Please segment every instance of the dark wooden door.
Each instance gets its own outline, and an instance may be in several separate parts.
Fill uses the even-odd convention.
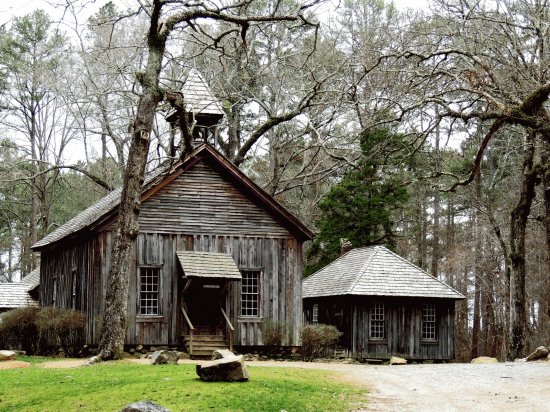
[[[189,312],[190,319],[197,331],[212,334],[216,334],[218,329],[221,315],[220,308],[220,303],[221,285],[213,282],[201,281],[192,286],[186,295],[187,305]]]

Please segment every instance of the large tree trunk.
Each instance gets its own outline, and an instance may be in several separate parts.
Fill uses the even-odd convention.
[[[511,268],[510,291],[510,334],[509,359],[522,357],[525,347],[527,324],[525,279],[526,275],[525,252],[525,242],[527,222],[535,192],[535,188],[537,181],[537,171],[533,164],[535,150],[534,139],[534,133],[529,133],[526,137],[524,149],[523,172],[520,193],[520,199],[511,214],[510,251]]]
[[[542,302],[543,327],[547,334],[550,328],[550,134],[545,134],[542,140],[541,163],[544,168],[542,171],[542,179],[545,207],[544,209],[545,213],[543,219],[544,219],[545,231],[546,255],[547,271],[548,275],[545,280],[544,295]]]
[[[434,193],[433,216],[433,244],[432,251],[431,274],[437,278],[439,270],[440,250],[440,198],[439,181],[437,181],[435,187]],[[435,138],[435,153],[436,159],[435,172],[440,173],[440,128],[438,124],[436,129]]]
[[[476,237],[475,252],[474,288],[474,302],[473,313],[472,338],[471,357],[475,358],[479,356],[479,339],[481,327],[481,319],[482,277],[483,269],[481,266],[483,255],[482,248],[483,248],[481,224],[481,213],[476,209],[475,216],[475,226],[472,230],[472,234]],[[479,169],[476,174],[475,201],[478,206],[481,202],[481,174]]]
[[[142,79],[142,93],[139,100],[137,112],[133,127],[132,139],[125,172],[117,225],[114,241],[111,265],[107,280],[105,310],[103,320],[99,349],[99,357],[104,360],[121,358],[126,334],[129,276],[128,270],[139,228],[138,220],[141,200],[141,196],[151,132],[156,108],[163,96],[158,87],[162,60],[166,42],[166,37],[158,35],[158,27],[161,5],[156,2],[150,18],[151,25],[148,36],[148,59],[145,72]]]

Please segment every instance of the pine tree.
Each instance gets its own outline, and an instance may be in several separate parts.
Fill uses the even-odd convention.
[[[355,247],[383,244],[392,249],[395,245],[394,222],[393,213],[405,204],[408,198],[407,190],[404,182],[405,162],[408,158],[408,148],[403,137],[388,130],[378,130],[374,131],[366,131],[360,136],[361,146],[361,157],[356,168],[348,172],[337,185],[333,187],[319,205],[321,216],[318,222],[319,233],[308,252],[309,263],[306,269],[306,276],[336,259],[340,253],[340,239],[345,238]]]

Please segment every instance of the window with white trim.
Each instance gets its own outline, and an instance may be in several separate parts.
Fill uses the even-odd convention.
[[[141,267],[139,270],[139,315],[148,316],[160,315],[160,268],[156,267]]]
[[[369,337],[370,339],[381,340],[385,338],[385,308],[384,303],[376,302],[370,309],[370,324]]]
[[[314,305],[313,303],[312,314],[312,323],[314,324],[318,324],[318,318],[319,308],[317,303],[315,303]]]
[[[241,270],[242,277],[241,286],[241,316],[248,317],[260,317],[260,281],[261,271]]]
[[[422,308],[422,325],[421,336],[422,340],[430,340],[434,341],[437,339],[436,330],[436,311],[435,304],[424,304]]]

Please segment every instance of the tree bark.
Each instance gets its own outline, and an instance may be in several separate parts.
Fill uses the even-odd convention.
[[[550,134],[544,134],[542,139],[541,162],[544,168],[542,171],[542,181],[544,201],[545,206],[543,219],[544,219],[545,232],[547,273],[550,274]],[[547,331],[550,327],[550,276],[546,276],[545,283],[544,298],[542,303],[543,307],[543,312],[545,316],[544,326]]]
[[[481,214],[478,209],[475,212],[475,227],[471,229],[476,239],[475,248],[475,259],[474,282],[474,299],[473,316],[472,333],[471,354],[471,358],[475,358],[479,356],[479,339],[481,327],[481,310],[482,288],[482,275],[483,271],[481,264],[483,257],[483,247],[481,225]],[[479,168],[478,168],[475,179],[475,201],[479,206],[481,195],[481,173]]]
[[[439,181],[436,181],[434,193],[433,214],[433,245],[432,250],[431,273],[433,277],[438,277],[440,253],[440,194]],[[435,133],[435,170],[436,174],[440,172],[440,128],[438,124]]]
[[[522,357],[525,347],[527,324],[525,280],[526,276],[525,245],[527,222],[535,192],[538,174],[537,169],[534,165],[534,155],[535,151],[534,138],[534,133],[529,133],[525,138],[523,158],[523,171],[519,201],[511,213],[510,252],[511,268],[510,291],[510,343],[508,355],[510,359]]]
[[[99,347],[99,356],[102,360],[117,359],[122,357],[127,325],[127,315],[129,276],[128,270],[139,228],[138,220],[140,208],[142,187],[144,179],[145,168],[156,107],[163,97],[158,87],[162,61],[167,37],[159,34],[159,24],[162,2],[156,0],[150,18],[150,27],[148,35],[148,58],[146,68],[142,78],[142,90],[134,123],[131,143],[124,177],[116,231],[114,240],[111,265],[107,280],[105,310],[103,317],[102,331]]]

